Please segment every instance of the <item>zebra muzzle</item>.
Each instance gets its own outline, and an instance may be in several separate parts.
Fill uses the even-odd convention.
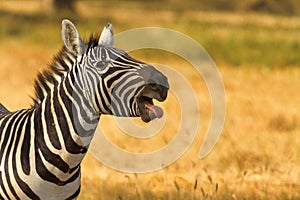
[[[169,88],[169,84],[166,76],[165,76],[160,72],[158,71],[152,66],[147,65],[146,67],[142,68],[139,72],[145,80],[145,84],[142,89],[137,96],[138,110],[139,115],[144,122],[148,122],[157,118],[161,118],[164,114],[164,112],[162,108],[156,105],[154,105],[153,100],[154,99],[160,102],[162,102],[166,100]]]

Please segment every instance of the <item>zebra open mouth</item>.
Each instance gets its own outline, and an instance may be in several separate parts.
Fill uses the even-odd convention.
[[[160,118],[163,116],[163,112],[164,113],[162,108],[153,104],[153,99],[145,96],[142,96],[138,98],[138,103],[139,113],[141,118],[144,122],[148,122],[156,118]]]
[[[150,84],[146,85],[140,93],[137,98],[138,110],[139,115],[144,122],[148,122],[155,119],[156,118],[160,118],[163,116],[164,112],[162,108],[158,106],[153,104],[153,99],[157,100],[161,102],[165,100],[167,97],[168,90],[169,88],[167,83],[166,82],[165,86],[157,84]]]

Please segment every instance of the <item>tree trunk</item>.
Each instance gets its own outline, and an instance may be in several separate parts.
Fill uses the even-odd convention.
[[[43,2],[46,13],[52,14],[58,12],[62,11],[66,12],[75,12],[75,5],[76,1],[74,0],[43,0]]]

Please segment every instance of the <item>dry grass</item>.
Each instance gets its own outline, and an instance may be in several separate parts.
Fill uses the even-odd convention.
[[[203,160],[198,160],[198,152],[209,124],[210,114],[210,105],[208,92],[204,82],[187,63],[172,55],[151,57],[156,53],[147,54],[135,52],[135,56],[149,62],[162,63],[172,67],[185,76],[197,93],[201,116],[201,122],[196,139],[189,150],[178,160],[168,167],[156,172],[145,174],[129,174],[116,171],[104,166],[88,154],[82,165],[82,191],[79,199],[300,199],[300,117],[299,113],[300,109],[300,71],[299,64],[293,67],[273,68],[259,67],[250,64],[245,67],[235,67],[218,60],[218,65],[222,75],[226,89],[227,107],[226,121],[221,137],[214,150]],[[33,95],[32,84],[37,72],[41,70],[49,61],[55,47],[46,48],[41,44],[32,44],[24,36],[20,42],[15,37],[8,41],[2,41],[0,45],[0,96],[0,102],[13,110],[28,107],[31,102],[29,95]],[[124,135],[117,127],[111,117],[106,116],[101,119],[100,125],[108,136],[116,145],[128,150],[138,152],[151,151],[163,146],[173,138],[180,121],[180,114],[179,103],[172,93],[167,101],[162,104],[167,112],[167,122],[162,132],[158,136],[142,142]],[[235,35],[232,31],[235,27],[244,28],[245,22],[251,24],[256,22],[256,15],[237,17],[239,15],[223,14],[202,15],[195,13],[186,13],[181,16],[181,20],[192,16],[204,23],[221,23],[221,28],[209,25],[207,30],[216,35],[226,38],[226,34]],[[281,31],[273,33],[280,39],[285,38],[286,33],[299,27],[298,17],[292,22],[285,17],[277,18],[263,16],[261,20],[264,28],[281,26]],[[111,14],[112,18],[120,24],[124,21],[126,26],[134,27],[143,25],[144,20],[150,25],[157,24],[160,19],[156,17],[152,18],[149,12],[142,16],[143,20],[135,19],[134,23],[128,23],[134,17],[124,11],[124,15]],[[163,23],[182,28],[189,25],[176,25],[176,15],[166,10]],[[138,11],[133,11],[137,16],[143,14]],[[293,31],[291,36],[297,35],[298,31]],[[185,29],[187,33],[194,30]],[[263,31],[263,37],[268,35]],[[83,16],[87,19],[92,16]],[[139,120],[134,121],[140,125]],[[81,7],[84,13],[85,7]],[[230,29],[226,27],[229,23]]]

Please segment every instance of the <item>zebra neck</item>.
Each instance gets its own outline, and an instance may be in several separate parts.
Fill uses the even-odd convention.
[[[95,115],[93,108],[83,94],[80,85],[73,81],[72,73],[66,73],[62,78],[60,83],[55,87],[53,87],[49,93],[35,110],[35,126],[40,127],[39,134],[35,136],[42,138],[37,140],[39,146],[47,146],[51,152],[61,157],[61,163],[67,163],[69,169],[75,168],[79,165],[88,149],[90,143],[99,121],[100,116]]]
[[[78,71],[74,69],[63,78],[61,83],[56,92],[54,89],[54,98],[57,98],[60,107],[63,113],[59,112],[66,117],[62,120],[69,128],[71,136],[74,136],[78,139],[74,141],[76,141],[83,146],[88,146],[97,127],[99,120],[101,114],[97,113],[91,101],[91,95],[89,91],[88,92],[84,82],[80,78],[83,76],[78,76]]]

